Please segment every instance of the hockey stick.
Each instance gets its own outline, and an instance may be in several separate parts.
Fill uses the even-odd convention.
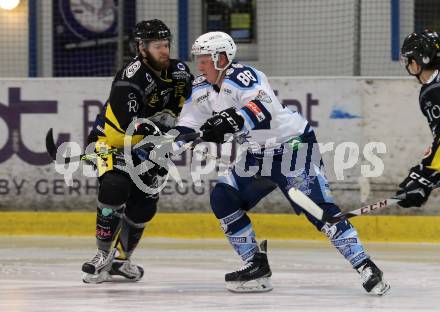
[[[107,150],[103,152],[93,153],[86,153],[75,156],[67,157],[63,157],[64,165],[72,162],[87,161],[91,161],[100,157],[106,157],[113,154],[124,152],[124,147],[119,148],[114,148]],[[53,130],[51,127],[47,132],[45,141],[46,143],[46,149],[51,158],[56,162],[57,148],[53,136]],[[161,142],[161,144],[174,142],[175,141],[192,141],[202,136],[204,134],[201,132],[195,132],[193,133],[183,134],[176,137],[171,137]]]
[[[326,223],[331,223],[331,224],[357,216],[363,215],[369,213],[373,211],[377,211],[395,205],[405,197],[393,197],[379,201],[375,203],[368,205],[362,207],[357,209],[346,212],[341,212],[337,214],[332,216],[326,213],[315,203],[307,196],[299,190],[292,187],[288,192],[289,197],[293,201],[306,211],[319,220]]]

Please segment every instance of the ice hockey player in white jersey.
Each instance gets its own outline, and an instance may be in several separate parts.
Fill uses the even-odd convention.
[[[236,162],[226,177],[220,177],[210,196],[211,207],[230,243],[245,263],[243,267],[236,271],[225,275],[226,288],[234,292],[263,292],[272,290],[270,278],[272,273],[268,261],[265,241],[259,248],[250,218],[246,213],[278,186],[297,214],[304,213],[310,222],[327,236],[331,242],[360,274],[363,286],[367,292],[382,295],[390,288],[382,278],[382,272],[374,263],[364,249],[352,224],[347,220],[332,225],[324,224],[303,210],[288,198],[288,190],[293,187],[298,189],[307,195],[327,213],[335,214],[341,211],[334,203],[326,179],[323,174],[323,165],[320,153],[316,148],[316,140],[314,132],[307,121],[297,112],[293,112],[281,104],[275,95],[264,73],[252,67],[233,62],[237,46],[228,34],[221,32],[209,32],[199,37],[191,48],[200,75],[194,79],[192,95],[184,105],[177,127],[180,132],[203,131],[202,139],[209,142],[223,143],[225,134],[234,134],[247,133],[250,144],[243,161]],[[242,173],[252,166],[259,169],[251,176]],[[286,170],[283,159],[286,154],[291,157]],[[263,164],[271,164],[269,171]]]

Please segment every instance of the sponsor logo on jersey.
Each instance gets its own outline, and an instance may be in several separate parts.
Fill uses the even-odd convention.
[[[129,78],[133,77],[134,75],[140,67],[141,65],[140,61],[137,61],[128,66],[125,72],[126,73],[126,77]]]
[[[178,63],[177,66],[178,69],[182,71],[186,70],[185,69],[185,67],[182,63]]]
[[[168,104],[171,94],[169,93],[164,96],[162,105],[165,106]]]
[[[150,82],[147,86],[146,85],[145,92],[147,95],[153,92],[156,87],[156,83],[154,81]]]
[[[177,72],[173,72],[171,75],[174,80],[182,80],[189,81],[190,75],[188,72],[184,71],[176,71]]]
[[[197,77],[196,77],[193,82],[193,85],[196,85],[205,81],[207,79],[203,76],[201,75]]]
[[[150,74],[148,73],[146,73],[146,79],[150,84],[152,82],[152,78]]]
[[[169,88],[167,89],[160,92],[160,93],[162,96],[167,94],[171,92],[172,90],[173,92],[173,88]]]
[[[222,92],[228,94],[232,94],[232,90],[231,90],[227,88],[222,88]]]
[[[231,75],[235,70],[234,68],[229,68],[226,72],[225,74],[227,75]]]
[[[207,100],[208,96],[208,94],[204,94],[196,99],[198,105],[199,104],[202,102]]]
[[[157,93],[154,93],[147,102],[150,107],[155,107],[159,101],[160,99]]]
[[[287,180],[287,184],[286,188],[287,190],[293,187],[299,190],[305,194],[306,195],[310,195],[312,191],[311,188],[311,184],[315,184],[314,183],[316,176],[309,176],[305,170],[304,168],[293,172],[293,177],[288,177]]]
[[[262,102],[268,103],[272,103],[272,101],[269,95],[262,90],[261,89],[256,97],[256,99]]]
[[[245,106],[246,107],[250,110],[252,111],[252,112],[260,123],[262,121],[266,118],[264,114],[258,106],[258,105],[252,102],[248,102]]]

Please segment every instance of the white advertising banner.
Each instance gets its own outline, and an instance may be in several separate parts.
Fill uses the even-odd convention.
[[[303,114],[315,129],[324,157],[327,174],[337,202],[343,210],[355,208],[363,203],[370,202],[393,195],[397,185],[406,175],[409,168],[420,160],[424,150],[431,142],[431,135],[418,106],[418,84],[410,79],[300,78],[271,78],[271,84],[284,105]],[[87,135],[110,90],[111,78],[64,78],[60,79],[34,79],[0,80],[0,210],[94,210],[97,195],[97,179],[90,176],[90,166],[80,166],[73,175],[73,182],[69,185],[65,184],[64,176],[57,172],[53,163],[45,151],[45,134],[52,127],[57,144],[69,141],[77,142],[83,151]],[[217,171],[211,169],[217,166],[222,171],[226,170],[228,157],[236,151],[226,144],[217,152],[217,146],[212,145],[210,152],[214,154],[222,154],[222,161],[215,163],[213,159],[202,162],[188,152],[173,160],[184,182],[179,186],[171,179],[161,191],[160,207],[162,211],[209,211],[209,194],[218,176]],[[256,211],[279,212],[288,212],[292,210],[279,191],[275,191],[259,204]],[[439,214],[432,203],[416,213]],[[396,209],[386,210],[395,213],[414,213],[415,210]]]

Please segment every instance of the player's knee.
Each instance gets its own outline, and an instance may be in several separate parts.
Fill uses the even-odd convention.
[[[127,206],[126,215],[129,219],[135,223],[146,223],[152,220],[155,215],[157,211],[157,200],[153,200],[147,199],[149,200],[141,201],[132,206],[128,207]]]
[[[326,214],[330,215],[334,215],[340,212],[341,211],[338,206],[332,203],[323,203],[319,204],[319,206]],[[321,231],[325,223],[317,219],[313,216],[310,214],[306,212],[305,214],[308,220],[315,226],[318,231]]]
[[[242,208],[242,200],[237,190],[229,185],[222,183],[218,183],[215,187],[211,194],[211,208],[216,216],[220,221],[223,231],[228,235],[236,233],[246,227],[250,224],[250,220],[246,213]]]
[[[234,212],[241,209],[242,202],[240,198],[239,193],[236,189],[231,186],[224,183],[217,183],[210,195],[210,200],[211,208],[218,219],[224,218]]]
[[[119,173],[111,172],[107,172],[100,180],[100,184],[99,188],[98,201],[103,204],[107,205],[116,206],[123,205],[127,200],[129,195],[130,189],[130,181],[129,177]]]

